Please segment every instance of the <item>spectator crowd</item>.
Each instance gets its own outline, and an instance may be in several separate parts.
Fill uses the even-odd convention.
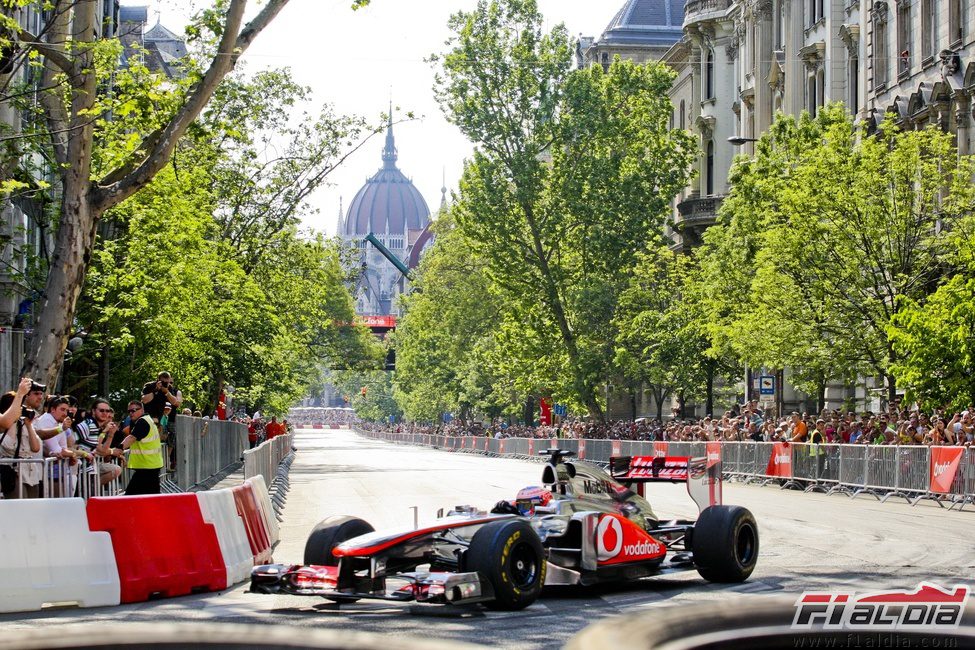
[[[156,378],[143,386],[139,397],[128,402],[119,418],[109,400],[98,396],[83,406],[71,395],[49,395],[46,386],[28,378],[22,379],[16,390],[0,395],[0,498],[7,499],[69,496],[119,492],[124,467],[129,469],[125,495],[158,494],[161,490],[161,476],[165,469],[175,470],[175,413],[201,418],[201,412],[182,408],[183,398],[169,372],[160,372]],[[251,446],[291,431],[289,423],[274,416],[267,420],[257,411],[252,418],[244,414],[232,419],[248,426],[248,436]]]
[[[572,419],[552,425],[528,426],[497,420],[489,424],[452,422],[438,425],[407,423],[387,425],[363,425],[371,430],[456,436],[489,436],[497,438],[553,438],[655,441],[738,441],[772,442],[779,441],[850,444],[893,445],[971,445],[975,438],[975,408],[959,411],[939,409],[929,412],[894,405],[882,412],[854,412],[827,409],[817,414],[795,412],[780,418],[752,402],[714,417],[661,421],[656,419],[618,420],[603,423]]]

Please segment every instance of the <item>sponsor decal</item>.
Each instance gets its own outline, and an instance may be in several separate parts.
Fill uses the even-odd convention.
[[[688,475],[688,457],[666,457],[636,456],[631,458],[629,468],[624,479],[649,479],[679,481],[686,480]]]
[[[792,624],[792,629],[808,629],[872,631],[925,631],[951,629],[959,626],[971,588],[966,585],[956,585],[946,588],[933,583],[921,582],[913,591],[886,591],[858,594],[850,592],[804,592],[795,603],[796,611]]]
[[[668,445],[666,442],[654,442],[653,444],[655,457],[667,457],[667,453]]]
[[[600,518],[597,528],[597,561],[606,564],[622,563],[656,558],[665,553],[663,545],[627,519],[609,514],[603,514]]]
[[[706,445],[706,449],[707,465],[709,468],[721,462],[721,446],[720,442],[708,442]]]
[[[932,446],[930,452],[929,490],[934,493],[949,493],[964,453],[964,447],[936,447]]]
[[[766,472],[767,476],[790,478],[792,477],[791,455],[791,450],[789,444],[785,442],[777,442],[773,444],[771,455],[768,462]]]
[[[621,525],[619,520],[614,517],[608,516],[604,516],[600,519],[597,531],[597,559],[602,562],[616,557],[622,549],[623,545],[623,534]]]

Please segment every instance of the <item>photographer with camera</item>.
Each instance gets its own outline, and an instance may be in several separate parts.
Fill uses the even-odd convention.
[[[97,463],[98,479],[97,485],[92,484],[92,492],[98,492],[97,488],[106,486],[121,475],[122,468],[109,460],[114,457],[123,462],[124,454],[121,448],[113,448],[112,443],[119,426],[113,420],[114,412],[108,401],[102,398],[95,398],[91,404],[88,417],[79,423],[74,429],[77,448],[92,457],[97,457],[101,462]],[[94,477],[96,469],[93,464],[88,471],[89,477]]]
[[[25,405],[28,396],[38,392],[35,388],[39,388],[39,397],[42,399],[46,387],[27,378],[22,379],[17,391],[11,391],[0,396],[0,425],[3,429],[0,439],[0,459],[41,459],[42,442],[33,429],[32,422],[36,414],[34,410]],[[29,498],[38,498],[40,494],[40,484],[43,474],[43,469],[40,463],[19,463],[17,464],[0,464],[0,490],[4,499]]]
[[[157,425],[164,414],[164,408],[168,403],[173,410],[179,408],[183,400],[181,393],[172,383],[172,378],[169,372],[163,371],[158,374],[156,381],[146,383],[143,388],[141,400],[146,414],[150,416]]]

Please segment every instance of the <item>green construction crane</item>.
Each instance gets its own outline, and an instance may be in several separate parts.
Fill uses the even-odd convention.
[[[403,276],[412,281],[412,275],[408,267],[381,242],[372,232],[365,237],[365,241],[369,242],[392,264],[401,272]]]

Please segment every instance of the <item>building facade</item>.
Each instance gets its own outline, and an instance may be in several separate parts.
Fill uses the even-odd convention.
[[[397,258],[409,266],[415,266],[423,249],[431,243],[430,222],[430,211],[424,198],[412,182],[397,166],[398,154],[395,143],[392,120],[390,116],[382,158],[382,166],[363,186],[354,197],[339,225],[339,233],[343,240],[360,251],[359,260],[361,267],[354,293],[357,314],[364,316],[398,315],[401,311],[396,298],[408,290],[408,279],[365,238],[371,233]]]
[[[843,101],[856,119],[875,129],[889,113],[906,129],[934,125],[954,135],[960,155],[971,154],[975,146],[972,121],[975,110],[975,10],[967,0],[687,0],[683,6],[682,36],[658,57],[656,47],[646,46],[639,55],[622,48],[612,53],[641,61],[659,57],[678,74],[670,92],[673,105],[672,127],[689,130],[699,138],[700,149],[694,181],[675,199],[670,234],[678,251],[699,245],[703,231],[714,223],[728,190],[729,172],[736,154],[753,155],[753,141],[767,130],[778,113],[799,116],[804,110],[814,115],[825,103]],[[833,384],[827,387],[827,404],[834,409],[851,400],[877,408],[880,391],[867,383],[856,388]],[[780,374],[780,405],[787,409],[811,406],[806,397],[790,389],[787,371]],[[592,50],[600,39],[582,39],[579,50]],[[580,64],[604,63],[598,56],[580,57]],[[626,1],[617,19],[635,3]]]

